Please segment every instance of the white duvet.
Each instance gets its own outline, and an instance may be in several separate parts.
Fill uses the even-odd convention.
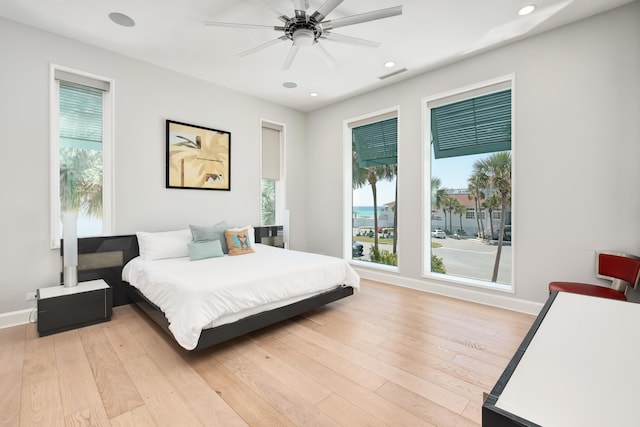
[[[189,350],[196,347],[202,329],[231,322],[258,312],[286,305],[344,284],[359,289],[359,277],[346,261],[333,257],[281,249],[257,244],[254,253],[237,256],[226,256],[195,261],[191,261],[189,257],[147,261],[139,257],[133,259],[123,268],[123,279],[139,290],[164,312],[169,322],[169,328],[180,345]]]

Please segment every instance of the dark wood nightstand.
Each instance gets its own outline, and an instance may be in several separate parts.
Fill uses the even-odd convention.
[[[254,226],[255,242],[276,247],[284,248],[284,235],[283,226],[279,225],[272,226]]]
[[[43,336],[65,331],[110,320],[112,312],[112,303],[113,299],[112,288],[102,279],[83,282],[79,282],[77,286],[68,288],[63,286],[56,286],[38,289],[37,298],[38,323],[37,327],[39,335]]]

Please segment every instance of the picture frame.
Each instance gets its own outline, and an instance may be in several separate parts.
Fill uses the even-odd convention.
[[[166,188],[231,191],[231,132],[170,120],[166,120]]]

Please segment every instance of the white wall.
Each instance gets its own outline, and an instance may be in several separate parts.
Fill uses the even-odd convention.
[[[342,120],[395,106],[400,106],[399,272],[385,277],[398,283],[487,301],[488,292],[472,294],[465,286],[439,285],[422,277],[422,167],[421,98],[512,73],[516,75],[516,118],[514,152],[514,239],[515,298],[537,303],[544,301],[549,280],[593,280],[595,249],[616,249],[640,254],[640,79],[640,1],[621,8],[457,63],[412,79],[331,106],[307,115],[113,53],[31,28],[0,18],[0,128],[3,142],[0,160],[0,231],[5,238],[0,248],[0,314],[33,307],[24,300],[25,293],[57,282],[60,269],[59,252],[48,247],[49,174],[48,125],[48,75],[50,62],[116,79],[116,209],[115,234],[126,234],[141,230],[163,230],[230,219],[239,224],[259,222],[259,122],[261,118],[287,125],[287,207],[291,210],[292,247],[342,256]],[[164,189],[165,118],[231,131],[232,135],[232,192]]]
[[[626,6],[457,63],[311,113],[307,122],[309,199],[309,250],[342,257],[343,237],[342,193],[335,191],[343,186],[342,136],[343,120],[399,105],[399,274],[375,275],[363,269],[364,276],[379,277],[401,284],[474,299],[500,305],[508,305],[515,301],[504,301],[503,294],[477,293],[463,285],[444,285],[422,277],[422,194],[423,190],[421,99],[510,74],[515,74],[514,185],[514,243],[515,299],[538,303],[546,299],[548,282],[554,280],[594,281],[595,249],[614,249],[640,254],[640,71],[640,1]],[[424,54],[428,55],[430,42],[425,42]]]
[[[0,18],[0,52],[2,56],[0,71],[0,134],[2,138],[0,177],[0,230],[4,240],[0,248],[0,314],[33,307],[35,303],[25,302],[25,294],[38,288],[58,284],[60,268],[59,251],[49,249],[49,123],[49,64],[54,63],[115,79],[115,165],[115,234],[129,234],[139,230],[151,231],[184,228],[190,224],[211,225],[225,218],[235,224],[259,224],[260,181],[259,174],[260,118],[286,125],[287,151],[287,206],[291,213],[291,243],[293,248],[304,248],[306,244],[306,176],[305,114],[262,100],[175,73],[158,67]],[[169,119],[231,131],[231,192],[165,189],[165,119]]]

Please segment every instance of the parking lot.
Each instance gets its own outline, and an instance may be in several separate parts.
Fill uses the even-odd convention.
[[[497,244],[488,243],[478,239],[458,239],[447,238],[443,239],[431,238],[433,242],[443,245],[437,248],[432,248],[433,254],[442,259],[448,275],[485,280],[491,280],[497,249]],[[507,284],[511,283],[512,255],[510,242],[506,242],[503,246],[498,274],[498,282]],[[369,260],[369,249],[372,243],[362,242],[364,247],[364,256],[356,259]],[[391,251],[393,246],[385,244],[379,244],[380,249]],[[401,254],[399,254],[399,262],[401,263]]]

